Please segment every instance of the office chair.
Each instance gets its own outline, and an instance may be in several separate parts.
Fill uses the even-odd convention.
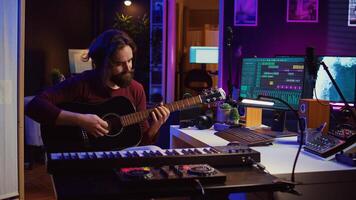
[[[202,90],[211,88],[213,83],[212,78],[206,70],[198,69],[193,69],[186,73],[184,81],[184,85],[185,87],[194,91],[201,94]]]

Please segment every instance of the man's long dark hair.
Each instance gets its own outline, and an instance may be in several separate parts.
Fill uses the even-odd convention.
[[[99,69],[104,67],[115,52],[118,49],[120,49],[127,45],[131,47],[132,50],[135,54],[136,50],[136,45],[129,35],[122,31],[115,29],[111,29],[104,32],[95,39],[90,45],[88,54],[87,59],[91,58],[93,63],[94,68]]]

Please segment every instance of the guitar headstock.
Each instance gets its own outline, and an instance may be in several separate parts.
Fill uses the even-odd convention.
[[[225,100],[226,96],[225,91],[221,88],[215,88],[213,89],[205,90],[200,96],[202,100],[202,103],[210,103],[218,101]]]

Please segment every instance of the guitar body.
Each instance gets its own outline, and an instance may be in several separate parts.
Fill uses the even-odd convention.
[[[94,104],[72,103],[60,105],[58,106],[65,110],[85,114],[95,114],[109,123],[109,132],[108,136],[98,137],[96,138],[83,130],[79,127],[71,126],[42,126],[42,138],[48,152],[80,151],[106,150],[115,149],[121,149],[133,146],[136,146],[140,143],[142,136],[139,124],[136,124],[124,127],[121,125],[120,116],[130,114],[136,112],[131,102],[124,97],[116,97],[99,104]]]
[[[153,109],[136,112],[130,101],[124,97],[115,97],[105,102],[98,104],[71,103],[67,104],[59,105],[59,107],[65,110],[85,114],[95,114],[105,121],[109,124],[109,134],[96,138],[87,133],[79,127],[71,126],[41,126],[42,138],[48,152],[60,152],[83,151],[118,150],[129,147],[136,146],[141,142],[142,136],[139,122],[146,120]],[[212,89],[208,91],[204,91],[202,95],[188,98],[167,104],[164,106],[171,112],[183,109],[201,103],[209,103],[225,99],[226,96],[224,91],[220,88],[218,89]]]

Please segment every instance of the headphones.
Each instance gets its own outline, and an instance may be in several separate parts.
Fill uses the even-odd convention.
[[[205,115],[201,115],[196,118],[197,119],[191,120],[184,120],[180,121],[180,128],[186,128],[192,126],[194,126],[200,130],[207,129],[211,128],[214,122],[213,121],[211,117]]]
[[[202,115],[198,116],[195,120],[195,125],[199,130],[208,129],[213,126],[213,121],[211,117],[205,115]]]

